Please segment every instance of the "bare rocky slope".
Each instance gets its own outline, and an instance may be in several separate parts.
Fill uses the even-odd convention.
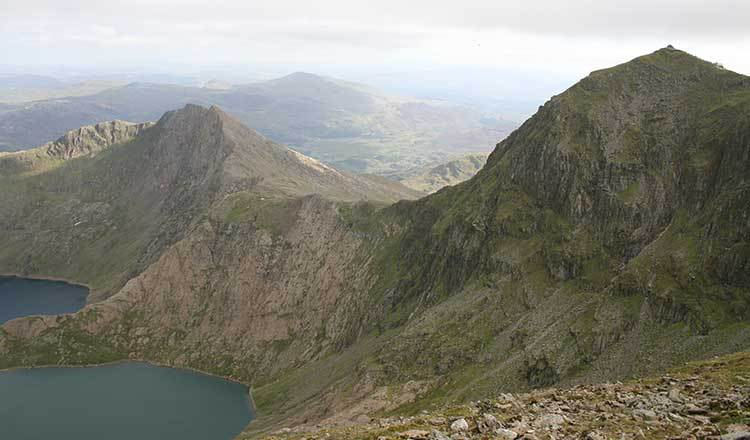
[[[617,379],[666,369],[682,361],[743,350],[750,346],[749,221],[750,191],[750,79],[669,47],[614,68],[597,71],[550,101],[497,147],[476,177],[416,201],[402,201],[387,207],[359,201],[373,190],[357,177],[353,183],[329,169],[308,163],[287,150],[266,149],[251,131],[243,132],[217,110],[188,109],[168,115],[131,142],[38,175],[11,176],[2,223],[15,231],[0,255],[0,266],[10,271],[62,276],[101,286],[98,291],[118,293],[71,316],[19,319],[4,325],[0,334],[0,367],[46,364],[77,364],[136,358],[196,368],[251,383],[260,417],[248,427],[247,437],[285,426],[346,423],[396,411],[408,413],[511,391]],[[80,235],[74,227],[79,211],[124,220],[114,225],[94,220]],[[130,189],[112,199],[113,182],[126,178]],[[49,211],[71,219],[71,225],[50,224]],[[253,164],[286,162],[288,171]],[[103,249],[128,258],[103,259]],[[92,266],[103,278],[89,279]]]

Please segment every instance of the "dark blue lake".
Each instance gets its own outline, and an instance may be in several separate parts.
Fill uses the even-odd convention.
[[[14,370],[0,373],[0,439],[16,440],[230,440],[240,433],[253,417],[252,407],[247,388],[240,384],[185,370],[157,367],[141,363],[122,363],[91,368],[49,368]]]
[[[13,277],[0,277],[0,324],[16,318],[33,315],[52,315],[76,312],[85,306],[88,293],[88,288],[59,281],[36,280]]]

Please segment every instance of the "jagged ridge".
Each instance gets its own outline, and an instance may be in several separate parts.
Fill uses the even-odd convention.
[[[85,126],[67,133],[58,139],[35,149],[14,153],[0,153],[0,173],[6,176],[16,173],[32,171],[59,165],[59,162],[87,155],[92,156],[111,146],[131,140],[153,124],[149,123],[136,124],[123,121],[110,121],[88,126]]]

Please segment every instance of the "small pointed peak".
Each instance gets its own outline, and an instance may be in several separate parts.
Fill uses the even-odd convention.
[[[668,44],[668,45],[653,52],[653,54],[678,55],[687,55],[691,57],[698,58],[693,55],[677,48],[673,44]]]
[[[200,105],[192,103],[187,103],[183,108],[183,109],[177,111],[185,110],[188,111],[203,111],[207,110],[206,108]]]
[[[187,103],[181,108],[167,112],[162,118],[169,118],[178,117],[195,116],[208,115],[211,111],[210,109],[198,104],[191,103]]]
[[[160,120],[160,122],[165,122],[169,120],[175,120],[179,119],[183,120],[202,121],[217,121],[215,120],[225,121],[233,118],[216,105],[212,105],[209,107],[205,107],[201,105],[192,103],[189,103],[180,109],[170,111],[165,113]]]
[[[212,113],[221,116],[219,117],[224,117],[228,116],[221,108],[215,105],[211,105],[208,110],[208,111]]]
[[[159,119],[158,124],[163,126],[178,121],[184,121],[191,125],[210,123],[216,123],[216,121],[222,119],[227,116],[218,109],[208,108],[197,104],[189,103],[179,109],[167,112]]]

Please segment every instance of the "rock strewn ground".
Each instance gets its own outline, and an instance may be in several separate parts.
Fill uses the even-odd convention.
[[[428,439],[432,440],[463,439],[587,439],[709,439],[734,440],[750,438],[750,353],[740,353],[690,365],[659,378],[597,385],[583,385],[565,389],[546,389],[518,395],[503,394],[496,398],[459,406],[424,412],[416,416],[382,418],[363,424],[345,427],[318,427],[313,432],[287,428],[275,434],[269,439]]]

